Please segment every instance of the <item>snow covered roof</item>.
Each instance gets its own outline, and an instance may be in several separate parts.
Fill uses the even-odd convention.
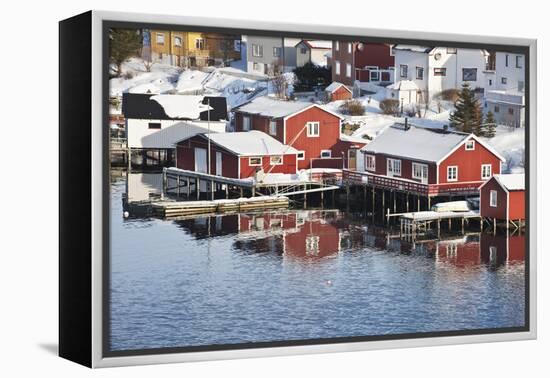
[[[396,90],[417,90],[419,89],[418,85],[414,82],[410,80],[400,80],[386,87],[387,89]]]
[[[342,119],[342,117],[319,105],[303,101],[289,101],[281,100],[266,96],[261,96],[233,109],[235,111],[258,115],[273,118],[283,118],[300,112],[301,111],[314,106],[326,111]]]
[[[412,52],[429,53],[433,48],[434,47],[415,45],[409,45],[399,44],[393,46],[393,50],[410,51]]]
[[[328,86],[325,89],[325,91],[327,91],[331,93],[335,91],[339,88],[343,86],[349,91],[351,92],[352,91],[343,84],[344,83],[336,82],[337,81],[333,82]]]
[[[294,154],[298,152],[295,148],[283,144],[269,135],[260,131],[252,130],[253,131],[241,132],[215,133],[210,134],[210,140],[214,143],[222,147],[239,155],[251,156],[264,155],[271,155]],[[208,134],[199,134],[205,138],[208,139]]]
[[[296,46],[302,43],[306,44],[308,47],[316,49],[332,49],[332,41],[320,40],[301,40]]]
[[[501,186],[510,191],[519,190],[525,190],[525,174],[496,174],[493,176]]]
[[[171,118],[190,119],[196,119],[200,117],[201,112],[214,108],[202,103],[204,96],[180,95],[156,95],[151,97],[151,100],[158,102],[163,108],[166,114]]]
[[[471,135],[464,133],[424,128],[411,125],[406,131],[403,124],[395,124],[389,127],[363,148],[360,150],[366,153],[379,153],[394,156],[430,162],[438,162],[456,147],[466,140]]]

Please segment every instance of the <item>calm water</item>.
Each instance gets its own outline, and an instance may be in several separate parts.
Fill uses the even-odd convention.
[[[123,218],[122,196],[138,200],[156,185],[156,175],[132,175],[128,181],[123,177],[112,184],[111,299],[111,349],[120,350],[286,340],[524,326],[524,236],[513,237],[482,235],[459,236],[414,245],[387,237],[387,231],[336,210],[304,210],[220,216],[177,221],[170,221],[151,218]]]

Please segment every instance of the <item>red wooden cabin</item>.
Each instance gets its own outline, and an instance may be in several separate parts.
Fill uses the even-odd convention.
[[[478,195],[479,186],[495,174],[499,174],[501,163],[505,160],[496,151],[473,134],[418,127],[405,124],[392,125],[362,149],[363,157],[361,173],[345,171],[343,178],[383,189],[396,190],[429,197],[453,195]]]
[[[257,130],[268,134],[283,144],[297,149],[298,169],[307,169],[313,166],[319,168],[341,168],[345,166],[348,149],[357,149],[357,143],[341,138],[341,116],[317,104],[299,101],[284,101],[264,96],[255,99],[234,109],[236,131],[241,132],[251,130]]]
[[[521,221],[525,220],[525,178],[524,174],[496,174],[489,180],[480,187],[480,214],[482,217],[508,221]]]
[[[294,148],[284,145],[272,137],[260,131],[252,131],[248,132],[222,133],[210,133],[211,168],[209,173],[221,176],[233,178],[244,178],[253,177],[256,172],[261,169],[266,173],[274,173],[295,174],[297,170],[297,152]],[[177,168],[208,173],[208,134],[199,134],[176,143],[176,164]]]
[[[325,92],[328,100],[330,101],[347,100],[352,98],[353,96],[352,90],[345,85],[341,83],[337,82],[332,82],[329,86],[325,88]]]

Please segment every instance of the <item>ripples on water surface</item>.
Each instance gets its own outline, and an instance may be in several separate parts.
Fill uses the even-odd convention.
[[[524,236],[508,238],[504,236],[476,235],[414,245],[387,238],[385,230],[349,219],[338,211],[301,210],[272,213],[232,215],[176,221],[153,219],[122,219],[122,196],[126,189],[124,180],[112,184],[111,238],[111,349],[120,350],[291,340],[524,326]]]

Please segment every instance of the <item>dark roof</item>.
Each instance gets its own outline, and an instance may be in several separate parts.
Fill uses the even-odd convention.
[[[122,101],[122,112],[126,118],[143,119],[155,119],[164,120],[177,119],[168,116],[161,105],[156,101],[150,99],[155,94],[142,94],[124,93]],[[207,104],[210,100],[210,106],[213,108],[210,112],[210,120],[213,121],[228,120],[226,98],[222,97],[204,96],[202,103]],[[207,121],[208,119],[208,110],[200,113],[200,120]],[[173,95],[177,96],[181,95]]]

